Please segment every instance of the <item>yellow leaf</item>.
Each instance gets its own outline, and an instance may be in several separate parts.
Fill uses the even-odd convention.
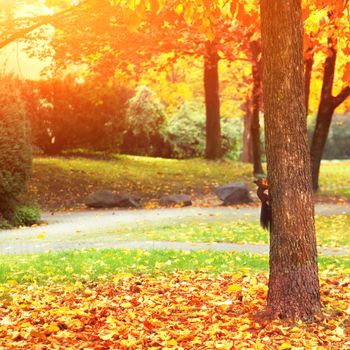
[[[240,332],[242,332],[250,328],[250,326],[246,324],[243,325],[238,328],[239,333]]]
[[[60,331],[60,329],[57,325],[56,323],[52,323],[50,324],[48,329],[49,333],[56,333]]]
[[[114,336],[116,333],[116,332],[112,330],[108,330],[109,329],[105,330],[102,330],[99,334],[99,338],[101,338],[101,339],[106,341],[107,340],[111,340]]]
[[[342,328],[338,326],[335,330],[335,334],[340,337],[343,336],[344,336],[344,330]]]
[[[42,232],[38,234],[37,237],[39,239],[43,239],[44,238],[46,233],[44,232]]]
[[[279,350],[291,349],[292,347],[293,346],[289,343],[288,342],[284,342],[279,348]]]
[[[175,12],[179,15],[183,12],[184,6],[183,8],[183,4],[179,4],[175,9]]]
[[[129,302],[124,302],[120,304],[122,305],[121,306],[124,308],[131,308],[133,305]]]
[[[242,291],[242,287],[240,285],[236,284],[233,284],[228,287],[228,292],[238,292]]]
[[[171,340],[165,342],[166,345],[169,346],[177,346],[178,344],[176,340],[175,339],[171,339]]]

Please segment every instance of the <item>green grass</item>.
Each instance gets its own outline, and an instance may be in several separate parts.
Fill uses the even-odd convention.
[[[107,279],[117,275],[120,276],[132,274],[150,274],[169,273],[177,271],[201,271],[215,274],[224,273],[245,273],[263,271],[268,271],[268,255],[255,255],[247,253],[233,253],[205,251],[153,250],[149,251],[137,250],[86,250],[57,253],[48,253],[32,255],[0,255],[0,283],[11,283],[46,284],[51,282],[68,283],[79,281],[85,281],[89,282]],[[346,273],[350,272],[350,258],[346,257],[339,258],[321,256],[319,260],[321,272],[325,274]]]
[[[253,186],[250,165],[231,161],[207,161],[199,159],[181,160],[128,156],[117,156],[108,160],[100,160],[85,158],[66,158],[60,157],[52,158],[46,157],[34,159],[33,174],[30,186],[30,195],[35,198],[45,208],[68,208],[76,206],[93,190],[100,188],[110,188],[118,191],[135,193],[147,200],[166,194],[183,193],[194,195],[202,195],[218,185],[232,181],[245,181]]]
[[[98,235],[105,238],[109,237],[121,241],[152,240],[158,241],[187,242],[232,242],[240,244],[267,244],[269,239],[267,231],[262,229],[259,224],[255,222],[239,221],[207,221],[196,221],[184,219],[180,225],[178,224],[154,226],[144,226],[141,222],[137,227],[125,229],[119,229],[112,231],[105,231],[90,233],[85,238],[93,238]],[[317,240],[319,246],[330,247],[350,247],[350,235],[349,231],[350,223],[350,215],[334,215],[332,216],[320,216],[316,217]]]
[[[65,209],[79,206],[91,191],[101,187],[108,188],[123,192],[131,192],[139,195],[146,200],[157,198],[164,194],[181,193],[186,193],[195,197],[203,195],[211,191],[215,186],[234,181],[246,181],[253,190],[252,165],[228,160],[216,161],[208,161],[201,159],[180,160],[120,155],[106,155],[92,154],[93,158],[83,157],[83,153],[78,157],[69,156],[63,157],[43,157],[34,159],[33,174],[29,194],[45,209]],[[320,182],[321,190],[320,197],[328,196],[343,196],[350,199],[350,161],[341,161],[337,162],[323,162],[321,168]]]
[[[329,216],[317,216],[316,220],[317,240],[319,245],[331,247],[336,246],[345,246],[350,247],[350,215],[333,215]]]
[[[348,160],[346,161],[323,161],[321,165],[320,176],[320,183],[321,195],[334,196],[342,196],[350,199],[350,161]]]
[[[144,227],[140,225],[132,229],[125,230],[121,229],[106,233],[114,236],[121,240],[147,240],[179,242],[232,242],[241,244],[248,243],[263,244],[268,242],[268,233],[262,229],[257,223],[243,222],[196,222],[183,220],[183,224],[164,225],[153,227]]]

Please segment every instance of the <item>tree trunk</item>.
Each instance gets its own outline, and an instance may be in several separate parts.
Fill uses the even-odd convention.
[[[320,102],[316,120],[316,124],[311,143],[311,150],[310,148],[311,160],[313,191],[317,191],[319,188],[319,174],[322,157],[325,145],[327,140],[332,119],[335,110],[350,94],[350,86],[344,88],[335,98],[332,94],[336,59],[336,40],[332,38],[328,38],[328,55],[326,58],[324,66],[324,71]]]
[[[311,47],[307,51],[307,57],[305,61],[305,99],[306,115],[308,115],[309,109],[309,105],[310,89],[312,70],[314,62],[314,54]]]
[[[251,133],[253,156],[253,175],[263,174],[263,170],[261,160],[260,133],[260,127],[259,114],[260,110],[261,88],[261,69],[260,67],[261,63],[259,57],[261,51],[260,42],[254,41],[250,43],[250,48],[252,56],[252,74],[253,80],[252,103],[253,107],[252,112],[251,129]]]
[[[243,121],[244,125],[243,136],[243,148],[241,160],[245,163],[253,163],[252,143],[251,138],[251,101],[250,97],[246,97],[246,101],[244,104],[244,112],[245,112]]]
[[[221,142],[220,119],[220,110],[219,87],[219,81],[218,66],[219,58],[216,47],[211,43],[208,42],[206,46],[206,54],[204,60],[204,84],[205,96],[206,118],[206,143],[205,158],[214,160],[219,158],[221,155]]]
[[[268,178],[271,188],[272,222],[270,236],[270,268],[267,310],[274,317],[297,319],[309,319],[321,312],[316,243],[309,152],[307,136],[303,63],[303,40],[301,10],[301,0],[277,1],[261,0],[262,39],[264,72],[263,78],[265,121],[265,133],[268,174]]]
[[[319,189],[319,175],[321,162],[324,149],[327,140],[330,127],[334,110],[328,103],[324,103],[323,107],[320,105],[317,116],[315,129],[313,134],[310,153],[311,153],[311,162],[312,176],[313,190],[316,191]]]

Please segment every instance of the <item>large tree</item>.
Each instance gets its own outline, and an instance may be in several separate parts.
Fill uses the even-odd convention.
[[[272,315],[284,318],[310,318],[321,311],[314,218],[314,209],[312,193],[309,148],[307,138],[303,68],[303,38],[301,8],[301,0],[291,0],[281,1],[261,0],[261,9],[263,62],[263,79],[267,165],[272,207],[272,221],[270,237],[270,270],[268,300],[268,310]]]

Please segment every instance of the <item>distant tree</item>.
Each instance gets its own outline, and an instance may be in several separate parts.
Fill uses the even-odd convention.
[[[346,53],[350,53],[350,34],[348,22],[348,18],[344,18],[346,9],[349,2],[345,0],[340,0],[337,2],[329,4],[325,3],[328,9],[328,33],[326,56],[324,64],[323,78],[321,94],[317,115],[315,127],[311,143],[311,155],[313,190],[317,191],[319,187],[319,176],[321,161],[335,109],[343,103],[350,95],[350,63],[346,63],[345,72],[343,78],[344,86],[336,96],[333,95],[333,88],[336,69],[338,35],[342,35],[346,37],[347,45],[344,49]]]
[[[330,127],[335,109],[339,107],[346,99],[350,94],[350,63],[345,61],[350,52],[350,35],[348,13],[350,4],[348,0],[314,0],[304,3],[303,14],[305,26],[304,44],[305,82],[305,95],[306,112],[309,112],[309,102],[312,91],[310,88],[312,81],[311,77],[314,69],[316,73],[322,78],[322,86],[319,101],[317,96],[318,107],[317,112],[316,123],[311,142],[311,159],[313,186],[314,191],[317,191],[319,187],[319,175],[321,162]],[[322,53],[325,57],[323,65],[314,66],[314,57],[316,53]],[[335,96],[334,92],[336,89],[339,91]],[[315,101],[315,96],[313,96],[313,105]],[[343,52],[343,56],[339,55]]]

